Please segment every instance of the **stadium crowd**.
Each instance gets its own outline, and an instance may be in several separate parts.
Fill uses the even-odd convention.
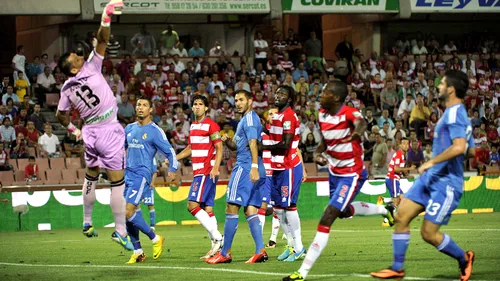
[[[112,38],[108,44],[108,52],[103,63],[102,72],[116,96],[119,120],[124,126],[135,121],[135,105],[137,97],[144,95],[151,97],[155,104],[154,121],[162,128],[177,151],[183,150],[187,143],[192,113],[190,104],[193,94],[206,95],[211,104],[209,116],[218,122],[223,133],[233,136],[241,115],[233,110],[235,90],[245,89],[254,95],[254,110],[264,119],[274,103],[273,94],[280,85],[291,85],[296,91],[294,108],[300,120],[301,146],[305,162],[313,162],[312,155],[320,141],[318,121],[319,98],[323,85],[329,81],[340,79],[348,84],[349,94],[345,105],[360,109],[368,122],[368,129],[364,137],[365,161],[370,167],[370,175],[386,175],[388,165],[402,138],[410,138],[411,147],[406,156],[408,164],[418,166],[431,157],[433,130],[444,111],[444,103],[439,98],[438,86],[446,70],[458,69],[468,74],[470,85],[465,101],[473,127],[471,133],[477,147],[476,156],[469,165],[470,170],[484,171],[487,166],[498,166],[500,162],[498,150],[500,129],[500,62],[496,57],[499,43],[490,38],[483,40],[474,48],[467,44],[457,47],[452,40],[440,47],[439,42],[432,37],[409,40],[401,36],[390,50],[382,55],[372,52],[367,59],[347,38],[336,46],[335,53],[338,59],[332,63],[322,59],[322,44],[313,31],[306,41],[299,40],[291,28],[284,39],[279,32],[270,42],[264,40],[260,32],[255,33],[253,63],[244,55],[234,64],[219,42],[207,52],[195,40],[187,51],[172,26],[167,26],[158,46],[145,29],[131,39],[134,50],[132,54],[124,52],[118,42]],[[60,90],[66,78],[57,66],[59,54],[36,56],[28,62],[24,55],[24,46],[19,46],[12,60],[12,72],[4,74],[0,89],[2,100],[0,107],[0,170],[10,170],[9,159],[33,156],[44,157],[81,156],[83,147],[68,134],[61,143],[53,133],[53,127],[40,112],[46,102],[46,95]],[[235,154],[225,147],[223,163],[230,171],[235,161]],[[78,127],[83,126],[77,111],[73,111],[72,120]],[[218,57],[215,63],[209,63],[209,57]],[[119,63],[112,62],[119,57],[123,58]],[[459,57],[457,51],[467,51]]]

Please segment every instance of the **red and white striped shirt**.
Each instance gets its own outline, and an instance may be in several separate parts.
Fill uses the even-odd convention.
[[[394,155],[391,160],[389,164],[387,176],[386,177],[390,179],[400,179],[401,173],[399,173],[395,172],[395,167],[405,168],[405,158],[404,154],[402,150],[398,150]]]
[[[272,152],[268,150],[264,150],[262,156],[263,163],[266,171],[266,176],[272,176],[271,158],[272,158],[271,153]],[[272,143],[269,136],[263,132],[261,133],[262,139],[262,144],[265,145],[272,145]]]
[[[191,147],[192,164],[194,176],[201,175],[209,175],[215,163],[215,144],[221,142],[220,133],[219,135],[220,128],[218,124],[210,118],[207,117],[200,122],[193,122],[190,127],[190,132],[189,143]]]
[[[327,147],[326,152],[326,156],[330,164],[330,172],[334,175],[343,176],[356,173],[360,175],[364,168],[363,158],[363,149],[359,139],[348,142],[343,142],[350,137],[355,127],[354,125],[355,121],[363,119],[362,114],[356,109],[343,105],[337,114],[331,116],[326,109],[320,109],[318,121]]]
[[[281,113],[276,113],[273,117],[272,123],[270,129],[270,137],[271,145],[281,142],[284,134],[292,134],[293,136],[291,147],[284,152],[272,154],[271,165],[274,170],[279,170],[292,169],[300,163],[300,159],[297,154],[297,150],[300,139],[300,135],[299,131],[300,123],[297,116],[290,106]]]
[[[376,91],[380,93],[380,92],[384,89],[385,85],[384,81],[381,80],[378,82],[374,80],[372,80],[370,84],[371,89]]]

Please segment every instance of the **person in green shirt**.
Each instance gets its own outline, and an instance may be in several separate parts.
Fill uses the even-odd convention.
[[[435,79],[434,81],[434,85],[440,85],[440,83],[442,79],[443,78],[445,73],[445,69],[441,69],[439,72],[439,73]]]
[[[162,31],[161,36],[161,54],[164,55],[173,55],[173,48],[176,47],[179,42],[179,37],[176,31],[173,30],[173,26],[172,25],[168,25],[166,30]]]

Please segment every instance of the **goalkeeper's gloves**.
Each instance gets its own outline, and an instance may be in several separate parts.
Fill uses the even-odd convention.
[[[78,141],[82,140],[82,134],[81,130],[77,128],[74,124],[70,122],[68,126],[67,127],[67,131],[76,137],[76,141]]]
[[[104,27],[109,27],[111,22],[111,19],[112,15],[121,15],[122,13],[121,9],[124,7],[124,2],[121,0],[111,0],[106,6],[104,10],[103,9],[101,25]]]

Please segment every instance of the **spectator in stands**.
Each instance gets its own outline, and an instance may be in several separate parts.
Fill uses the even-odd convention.
[[[419,147],[419,143],[417,142],[412,142],[411,144],[411,148],[407,153],[407,160],[408,166],[414,165],[418,168],[425,160],[423,152],[421,147]]]
[[[10,81],[10,80],[9,76],[4,76],[1,84],[0,85],[0,92],[2,95],[6,93],[7,91],[8,86],[11,85],[12,85]]]
[[[306,137],[305,141],[302,142],[302,144],[303,158],[304,162],[313,162],[314,158],[314,154],[318,145],[318,143],[315,139],[314,135],[310,132]]]
[[[322,59],[322,41],[317,38],[317,35],[315,31],[311,31],[310,34],[310,38],[306,41],[304,45],[304,49],[307,55],[308,59],[308,60],[311,64],[312,65],[314,61],[320,62]],[[320,64],[318,68],[321,72],[322,68],[321,65]]]
[[[109,83],[110,88],[113,88],[111,87],[116,86],[117,90],[116,95],[117,93],[120,97],[122,93],[125,92],[125,87],[123,82],[122,82],[120,77],[119,74],[114,74],[112,79]]]
[[[179,42],[176,46],[175,45],[172,51],[172,55],[178,55],[180,57],[188,57],[188,53],[186,49],[184,48],[184,44]]]
[[[500,155],[497,149],[498,149],[496,145],[492,145],[491,148],[490,156],[490,160],[489,165],[492,166],[499,166],[500,162]]]
[[[307,138],[307,135],[312,134],[314,137],[315,142],[318,143],[320,142],[322,138],[318,126],[317,127],[314,121],[308,121],[307,123],[307,127],[305,130],[301,135],[301,141],[302,143],[306,142]]]
[[[202,48],[201,48],[198,40],[194,40],[193,42],[193,46],[189,51],[189,56],[192,57],[204,57],[205,55],[205,50]]]
[[[494,122],[489,122],[488,127],[486,130],[486,134],[488,142],[496,146],[496,145],[500,144],[500,141],[499,134],[496,127]]]
[[[11,149],[10,154],[10,158],[13,159],[23,158],[27,158],[29,157],[29,153],[27,151],[27,147],[28,143],[23,134],[19,133],[17,137],[10,145]]]
[[[335,51],[335,53],[338,59],[343,59],[347,60],[348,68],[351,72],[353,69],[351,65],[353,60],[354,48],[348,35],[344,35],[344,41],[337,44]]]
[[[183,123],[179,121],[176,121],[175,126],[175,130],[172,134],[174,139],[174,144],[176,148],[176,153],[180,153],[181,151],[185,149],[185,148],[188,143],[188,135],[186,135],[183,131]]]
[[[24,96],[28,94],[29,95],[30,94],[30,90],[29,83],[25,77],[25,73],[21,72],[18,72],[18,79],[15,81],[14,86],[15,90],[16,88],[16,94],[18,98],[21,102],[24,100]],[[20,103],[15,106],[19,106],[21,104]]]
[[[363,143],[364,151],[364,160],[367,161],[372,161],[373,149],[376,143],[375,138],[375,134],[371,132],[370,131],[369,136]]]
[[[39,173],[39,168],[37,164],[34,156],[29,156],[29,163],[25,168],[25,175],[24,175],[26,182],[35,181],[41,179]]]
[[[51,93],[54,92],[56,82],[54,77],[51,73],[50,67],[47,66],[44,68],[44,72],[38,75],[37,80],[38,87],[36,91],[38,100],[38,103],[42,106],[45,101],[45,97],[47,93]]]
[[[13,166],[9,164],[9,155],[6,151],[5,152],[4,145],[1,141],[0,144],[0,171],[8,171],[12,170]]]
[[[416,106],[412,109],[410,117],[410,124],[415,131],[416,131],[417,135],[421,140],[424,136],[424,132],[422,130],[427,124],[428,119],[429,121],[430,115],[430,111],[428,107],[424,105],[423,96],[422,94],[417,94],[417,99]]]
[[[18,114],[18,109],[15,105],[14,107],[13,101],[10,97],[9,99],[8,97],[6,106],[7,108],[7,114],[12,116],[15,119]]]
[[[427,54],[428,52],[425,46],[424,47],[424,42],[423,40],[419,40],[416,45],[415,44],[412,48],[412,54],[414,55]]]
[[[174,30],[173,29],[173,25],[169,24],[168,26],[167,24],[167,29],[161,32],[161,37],[160,41],[162,42],[161,47],[161,55],[173,55],[174,53],[174,47],[176,47],[179,43],[179,38],[178,33]]]
[[[36,147],[38,143],[38,139],[40,136],[40,134],[36,129],[33,121],[29,120],[27,122],[27,135],[22,135],[27,138],[26,139],[29,147]],[[18,138],[19,137],[19,133],[17,133]]]
[[[24,46],[20,44],[17,48],[17,54],[13,57],[11,67],[14,71],[13,72],[14,83],[18,78],[18,73],[20,72],[25,73],[26,71],[25,70],[26,58],[24,55]]]
[[[146,26],[144,24],[140,26],[140,32],[136,33],[130,41],[131,44],[134,51],[133,53],[137,56],[138,55],[143,55],[144,57],[148,55],[149,54],[153,54],[156,49],[156,41],[152,34],[150,33],[146,30]]]
[[[6,144],[6,145],[10,145],[11,143],[12,142],[16,140],[16,135],[15,130],[11,123],[11,119],[9,117],[5,117],[3,121],[3,123],[0,127],[0,134],[2,142]]]
[[[309,77],[307,72],[304,67],[304,62],[299,62],[297,68],[294,72],[293,70],[292,76],[295,83],[299,82],[300,78],[303,77],[304,77],[305,80],[303,81],[309,81]]]
[[[114,34],[110,34],[109,40],[107,44],[107,50],[106,48],[107,53],[111,58],[115,58],[119,56],[121,46],[119,42],[119,41],[116,40]]]
[[[375,135],[375,145],[373,148],[372,165],[372,174],[375,175],[384,175],[387,173],[388,163],[386,162],[388,149],[387,145],[384,138],[380,134],[376,134],[378,135]]]
[[[379,134],[384,137],[388,140],[390,139],[391,130],[390,129],[390,123],[386,121],[383,125],[382,130],[379,131]]]
[[[65,154],[65,156],[69,158],[73,155],[75,155],[79,157],[83,156],[83,149],[82,140],[76,141],[76,137],[70,133],[68,132],[65,136],[63,140],[63,144],[62,149]]]
[[[60,144],[60,142],[57,136],[52,133],[52,127],[50,124],[46,124],[45,127],[45,133],[40,137],[38,141],[39,147],[39,151],[40,157],[44,157],[53,158],[60,157],[62,152]]]
[[[15,132],[16,137],[19,133],[19,132],[23,133],[24,136],[26,136],[28,135],[28,131],[26,127],[26,119],[22,118],[17,120],[17,125],[14,126]]]
[[[41,109],[41,105],[40,104],[36,104],[34,107],[34,111],[32,115],[30,116],[29,120],[33,121],[34,125],[35,123],[35,128],[39,131],[43,133],[44,131],[44,126],[47,121],[44,115],[40,113]]]
[[[479,126],[475,126],[473,132],[473,136],[476,149],[477,148],[479,148],[483,142],[487,142],[487,137],[483,134],[480,133],[480,128]]]
[[[452,52],[457,51],[457,48],[453,40],[449,40],[449,42],[443,46],[443,51],[448,54]]]
[[[394,129],[395,126],[393,121],[392,120],[389,116],[389,111],[387,110],[383,110],[382,112],[382,116],[378,119],[377,123],[378,127],[382,128],[384,123],[387,122],[389,122],[390,126],[390,130]]]
[[[373,126],[377,126],[378,123],[377,122],[373,117],[373,113],[371,109],[369,108],[367,108],[366,111],[366,115],[365,119],[367,123],[367,131],[370,132],[371,132]]]
[[[254,62],[255,68],[257,63],[262,63],[260,64],[264,65],[267,63],[267,54],[269,51],[269,47],[267,41],[263,39],[263,36],[261,32],[256,32],[255,37],[254,43],[255,53],[255,60]]]
[[[392,130],[391,131],[388,137],[392,139],[396,139],[395,138],[396,133],[401,133],[402,138],[406,138],[406,133],[404,129],[403,128],[403,124],[402,120],[397,120],[395,126],[396,127]]]
[[[216,40],[214,44],[214,47],[210,49],[209,54],[209,56],[214,57],[220,57],[220,56],[225,54],[225,50],[221,47],[221,44],[219,40]]]
[[[9,85],[7,88],[7,92],[6,93],[2,95],[2,104],[5,105],[7,104],[7,99],[9,99],[9,98],[13,100],[14,105],[18,106],[22,105],[21,104],[20,100],[16,93],[13,92],[13,86]]]
[[[385,88],[385,84],[381,77],[382,76],[378,73],[374,75],[374,80],[372,80],[370,84],[371,94],[373,97],[375,107],[377,112],[380,112],[381,108],[381,107],[378,100],[380,96],[381,91]]]
[[[481,172],[486,171],[486,166],[488,166],[490,161],[490,152],[488,148],[488,143],[484,140],[479,147],[476,147],[475,152],[475,156],[472,162],[472,167],[477,169],[479,176]]]
[[[121,96],[121,101],[122,101],[118,106],[118,120],[122,123],[126,125],[134,122],[135,120],[135,109],[133,105],[129,102],[129,98],[127,94],[123,93]]]
[[[389,111],[390,115],[391,116],[395,115],[393,114],[398,111],[398,105],[399,103],[398,94],[395,89],[392,81],[387,81],[386,84],[385,88],[381,91],[380,96],[382,105],[382,109],[387,110]]]
[[[395,144],[393,140],[387,137],[386,138],[386,144],[388,148],[387,154],[386,157],[386,162],[388,166],[391,161],[394,155],[396,151],[395,146]]]

